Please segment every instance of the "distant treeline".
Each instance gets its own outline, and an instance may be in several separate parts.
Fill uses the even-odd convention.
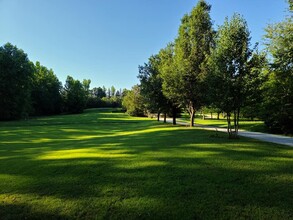
[[[110,88],[101,87],[90,89],[91,80],[85,79],[81,82],[68,75],[64,87],[52,70],[42,65],[39,62],[33,63],[28,58],[27,54],[22,50],[8,43],[0,48],[0,120],[12,120],[26,118],[30,116],[53,115],[63,113],[81,113],[85,108],[98,107],[121,107],[122,99],[125,90],[116,90],[114,86]]]

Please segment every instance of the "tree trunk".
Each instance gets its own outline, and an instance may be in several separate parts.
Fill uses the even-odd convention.
[[[213,119],[213,113],[211,111],[210,115],[211,113],[211,119]]]
[[[205,120],[205,115],[203,111],[202,114],[202,119]]]
[[[227,113],[227,130],[229,138],[231,138],[231,126],[230,113]]]
[[[157,121],[160,121],[160,112],[158,112],[157,115]]]
[[[220,113],[218,111],[217,116],[217,120],[219,120]]]
[[[236,131],[238,137],[239,123],[239,118],[240,112],[240,108],[238,108],[237,111],[237,130]]]
[[[166,123],[166,119],[167,115],[168,114],[164,113],[164,123]]]
[[[237,124],[237,118],[236,109],[234,112],[234,131],[235,137],[237,134],[236,135]]]
[[[239,118],[239,114],[238,109],[233,111],[234,118],[233,121],[234,122],[233,125],[234,125],[232,129],[231,122],[231,113],[227,113],[228,130],[229,138],[230,139],[234,139],[238,138],[238,130]]]
[[[193,110],[190,116],[190,127],[193,127],[194,125],[195,111]]]
[[[176,125],[176,113],[177,115],[176,107],[173,107],[172,110],[173,124],[174,125]]]
[[[190,127],[193,127],[194,126],[194,122],[195,110],[193,103],[193,102],[190,101],[189,105],[187,107],[188,113],[189,111],[190,119]]]

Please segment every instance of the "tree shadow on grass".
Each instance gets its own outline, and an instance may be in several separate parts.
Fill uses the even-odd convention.
[[[36,219],[36,220],[41,219],[71,219],[67,216],[58,214],[59,213],[49,212],[44,211],[46,210],[41,211],[37,210],[33,210],[33,208],[25,204],[7,204],[3,203],[5,204],[0,204],[0,213],[1,219],[9,219],[13,220],[22,219],[27,219],[28,217],[33,220]]]
[[[252,218],[292,218],[292,194],[292,180],[293,170],[292,149],[245,138],[234,140],[212,137],[213,132],[165,125],[137,120],[136,124],[131,123],[117,124],[78,126],[71,125],[28,127],[24,133],[18,130],[19,138],[6,138],[6,144],[0,143],[0,212],[3,219],[16,218],[32,218],[53,219],[79,218],[88,219],[102,218],[127,219],[167,219]],[[44,141],[35,141],[43,138],[46,133]]]

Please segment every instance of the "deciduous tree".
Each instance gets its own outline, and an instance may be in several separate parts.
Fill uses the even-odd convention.
[[[210,12],[211,6],[207,4],[204,0],[200,0],[197,5],[193,9],[190,14],[185,15],[182,19],[179,29],[178,36],[175,41],[173,65],[173,70],[169,78],[170,80],[166,81],[165,86],[165,91],[176,99],[176,102],[187,109],[190,115],[190,126],[194,126],[194,119],[195,111],[201,107],[204,103],[203,100],[207,89],[204,87],[202,82],[204,78],[203,75],[205,73],[204,69],[206,65],[207,58],[210,52],[213,40],[213,32],[211,19],[209,14]],[[169,81],[172,84],[167,85]]]
[[[23,117],[27,117],[30,111],[30,97],[31,87],[33,75],[33,64],[29,60],[27,55],[24,51],[9,43],[8,43],[1,47],[0,48],[0,112],[0,120],[8,120],[19,119]]]
[[[256,51],[252,56],[248,63],[249,70],[243,79],[245,83],[244,86],[245,97],[241,113],[245,118],[249,118],[252,120],[255,118],[262,119],[263,115],[263,102],[264,98],[263,85],[267,78],[268,65],[265,53]]]
[[[163,81],[159,71],[160,64],[161,64],[160,58],[158,55],[154,55],[149,58],[149,60],[147,64],[146,62],[143,66],[139,66],[139,73],[138,77],[140,81],[141,95],[143,96],[146,103],[146,107],[149,111],[153,113],[157,113],[157,120],[159,121],[161,112],[162,113],[164,113],[164,122],[166,122],[166,115],[170,107],[170,102],[165,96],[163,93],[162,88],[162,83]]]
[[[34,69],[34,77],[31,96],[32,100],[33,114],[38,115],[49,115],[56,114],[60,113],[61,109],[62,101],[61,93],[62,84],[54,73],[52,69],[48,69],[40,64],[40,62],[36,62]]]
[[[87,93],[82,83],[78,80],[73,79],[73,77],[69,76],[67,76],[66,82],[65,84],[63,93],[65,105],[65,110],[70,113],[82,113],[86,105],[87,95]]]
[[[164,96],[167,97],[170,107],[171,105],[173,121],[173,125],[176,125],[176,119],[177,111],[179,108],[178,99],[180,99],[180,93],[175,89],[174,88],[178,87],[179,80],[176,77],[176,67],[174,64],[174,45],[173,43],[169,43],[165,48],[161,49],[159,53],[160,61],[159,72],[160,70],[160,75],[163,81],[162,85],[163,93]]]
[[[144,116],[145,114],[145,109],[144,102],[143,98],[140,93],[140,88],[138,85],[134,85],[131,90],[126,92],[126,94],[123,98],[122,103],[123,107],[126,109],[128,114],[132,116]]]
[[[265,37],[267,41],[266,43],[268,52],[270,53],[270,71],[268,76],[268,80],[265,84],[265,100],[264,100],[266,112],[265,118],[265,122],[272,131],[286,133],[293,133],[293,58],[293,29],[292,6],[292,2],[290,2],[291,12],[291,16],[287,17],[284,21],[276,24],[270,25],[266,28],[266,33]]]
[[[244,80],[249,71],[248,62],[252,52],[249,47],[250,43],[250,33],[248,29],[247,24],[243,17],[235,13],[229,22],[228,17],[218,31],[216,41],[216,46],[213,50],[210,59],[210,72],[211,76],[209,80],[210,84],[209,86],[212,99],[215,106],[227,113],[228,133],[230,138],[238,136],[239,121],[240,109],[244,102],[245,98],[245,82]],[[231,125],[231,120],[232,113],[234,116],[234,126]]]

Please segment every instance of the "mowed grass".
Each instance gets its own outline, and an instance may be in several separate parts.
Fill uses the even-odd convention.
[[[241,130],[256,132],[270,133],[269,132],[263,121],[259,120],[254,120],[240,119],[239,124]],[[227,119],[221,116],[220,119],[216,119],[218,115],[214,114],[212,119],[209,114],[205,115],[207,116],[206,119],[202,119],[202,116],[200,115],[196,115],[195,121],[195,125],[196,124],[211,126],[226,128],[227,128]],[[188,114],[184,113],[183,113],[181,119],[180,117],[179,121],[189,122],[190,119]]]
[[[93,109],[79,115],[56,116],[18,122],[0,122],[0,219],[288,219],[293,218],[293,148],[243,138],[236,140],[228,140],[225,133],[215,137],[214,132],[191,128],[168,125],[144,118],[132,118],[122,113],[111,113],[111,109],[97,110]]]

